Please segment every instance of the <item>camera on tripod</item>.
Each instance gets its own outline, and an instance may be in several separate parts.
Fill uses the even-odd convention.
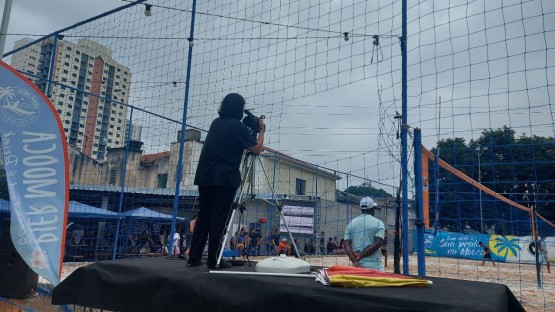
[[[252,114],[249,110],[243,110],[246,115],[242,120],[242,121],[250,130],[252,136],[256,139],[257,136],[260,131],[260,128],[259,123],[257,117]],[[265,115],[261,115],[259,119],[265,119]]]

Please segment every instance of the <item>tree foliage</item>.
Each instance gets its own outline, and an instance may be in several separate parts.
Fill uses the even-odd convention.
[[[367,196],[375,198],[387,198],[392,196],[384,190],[382,189],[377,189],[373,187],[368,183],[363,183],[362,185],[356,186],[350,186],[344,191],[347,193],[363,197],[367,197]]]
[[[555,170],[555,142],[553,138],[535,136],[529,137],[524,134],[517,136],[514,130],[505,126],[497,130],[485,129],[477,140],[466,143],[464,138],[445,139],[438,142],[437,148],[431,151],[435,154],[439,152],[439,157],[460,171],[498,193],[525,206],[536,208],[538,212],[552,222],[555,222]],[[430,205],[433,215],[439,210],[440,224],[461,232],[468,227],[480,231],[482,221],[488,226],[495,225],[496,232],[519,234],[530,234],[530,218],[528,213],[514,208],[484,193],[481,201],[478,189],[442,169],[436,170],[434,162],[430,162]],[[548,225],[540,224],[540,231],[553,232],[553,228]],[[436,180],[439,188],[439,202],[435,203]],[[481,210],[483,217],[479,218]]]

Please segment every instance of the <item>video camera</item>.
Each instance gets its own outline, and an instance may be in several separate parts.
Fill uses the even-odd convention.
[[[242,120],[242,122],[250,129],[252,137],[256,138],[258,134],[260,131],[259,123],[257,117],[252,114],[249,110],[243,110],[246,115]],[[265,116],[261,114],[260,119],[265,119]]]

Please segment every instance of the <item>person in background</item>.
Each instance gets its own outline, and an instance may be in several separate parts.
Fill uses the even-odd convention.
[[[344,255],[345,254],[344,245],[344,238],[341,238],[339,244],[338,248],[338,252],[337,253],[341,255]]]
[[[345,252],[355,267],[361,267],[383,271],[384,269],[381,260],[381,256],[378,250],[382,244],[385,232],[385,227],[383,222],[373,216],[377,205],[371,197],[361,199],[360,206],[362,214],[351,221],[347,226],[345,230],[344,241]]]
[[[201,257],[207,239],[209,240],[207,263],[210,269],[216,269],[218,253],[223,246],[222,242],[227,223],[232,211],[232,204],[237,190],[241,183],[240,163],[246,149],[257,155],[263,150],[265,128],[262,118],[257,118],[259,130],[258,136],[252,134],[250,129],[241,122],[244,113],[245,99],[237,93],[230,93],[224,97],[218,111],[219,117],[212,122],[204,143],[198,163],[194,183],[198,186],[200,206],[189,254],[188,266],[197,266],[202,264]]]
[[[160,244],[161,248],[161,252],[165,254],[168,254],[168,249],[167,232],[165,226],[162,230],[161,228],[158,238],[158,243]]]
[[[71,244],[74,245],[80,245],[84,244],[84,234],[85,234],[83,226],[80,225],[76,225],[71,234]]]
[[[308,254],[313,255],[317,254],[316,253],[316,247],[314,243],[314,241],[312,238],[309,240],[308,247],[306,247],[308,250]]]
[[[243,227],[242,227],[239,232],[236,236],[237,241],[236,242],[236,246],[237,251],[239,251],[238,255],[243,255],[243,254],[245,250],[245,232]]]
[[[320,247],[319,247],[321,255],[325,255],[326,248],[325,239],[325,233],[323,230],[320,234],[319,243]]]
[[[193,218],[190,220],[189,225],[189,231],[191,235],[194,233],[194,230],[197,218],[197,213],[194,213]]]
[[[339,248],[339,242],[337,238],[338,237],[333,237],[333,241],[332,241],[334,248],[334,254]]]
[[[178,231],[177,230],[174,234],[173,238],[172,247],[172,254],[176,255],[180,254],[180,250],[179,246],[180,236]]]
[[[277,248],[277,250],[278,256],[282,254],[289,256],[290,254],[291,249],[289,244],[286,242],[288,241],[287,238],[283,238],[279,244]]]
[[[259,234],[257,233],[256,229],[252,228],[248,236],[248,241],[249,245],[248,250],[248,255],[253,256],[258,256],[258,251],[261,239]]]
[[[278,249],[278,247],[280,243],[280,232],[278,228],[276,228],[273,233],[272,238],[272,242],[273,248],[275,252],[276,255],[279,256]]]
[[[266,241],[266,255],[269,256],[275,255],[277,251],[274,249],[273,240],[274,229],[271,229],[269,233],[267,234],[265,239]]]
[[[540,239],[537,241],[538,261],[541,267],[544,261],[546,264],[548,273],[552,273],[550,271],[550,259],[548,255],[547,243],[545,242],[546,236],[542,235]]]
[[[488,246],[481,242],[480,242],[477,244],[483,248],[483,258],[482,265],[483,267],[486,261],[491,261],[495,268],[495,266],[496,266],[494,261],[492,258],[490,250]]]
[[[331,236],[328,240],[326,248],[327,254],[329,255],[333,254],[334,250],[335,250],[335,246],[333,242],[333,238]]]
[[[192,218],[189,222],[189,232],[186,239],[189,243],[188,247],[185,252],[185,256],[189,257],[188,256],[190,251],[190,243],[192,239],[192,235],[193,235],[197,217],[197,214],[195,213]]]

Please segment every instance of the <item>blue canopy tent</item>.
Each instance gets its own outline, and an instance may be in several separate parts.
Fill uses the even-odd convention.
[[[150,247],[149,250],[163,250],[162,245],[168,245],[161,242],[167,239],[170,233],[171,223],[174,216],[162,213],[143,207],[138,208],[126,211],[121,214],[124,219],[123,232],[127,234],[119,240],[122,242],[121,246],[128,257],[131,253],[143,253],[143,248],[145,245]],[[183,230],[186,229],[185,224],[187,219],[180,217],[176,217],[177,223],[182,223],[181,227],[177,226],[176,231],[180,228]]]
[[[117,213],[75,201],[69,201],[66,241],[66,261],[93,261],[109,259],[112,252],[113,231],[118,215]]]
[[[96,218],[100,219],[107,218],[117,218],[118,214],[117,213],[102,209],[75,201],[70,201],[69,206],[69,218]],[[3,213],[10,214],[10,202],[6,200],[0,199],[0,213],[5,214]]]
[[[69,206],[69,217],[74,218],[117,218],[119,214],[107,210],[88,205],[75,201],[70,201]]]
[[[171,215],[166,214],[154,211],[150,209],[144,207],[140,207],[135,209],[126,211],[121,214],[125,217],[136,218],[148,219],[161,220],[159,221],[165,220],[169,221],[172,220],[173,216]],[[180,220],[181,221],[186,219],[180,217],[176,217],[176,220]]]

